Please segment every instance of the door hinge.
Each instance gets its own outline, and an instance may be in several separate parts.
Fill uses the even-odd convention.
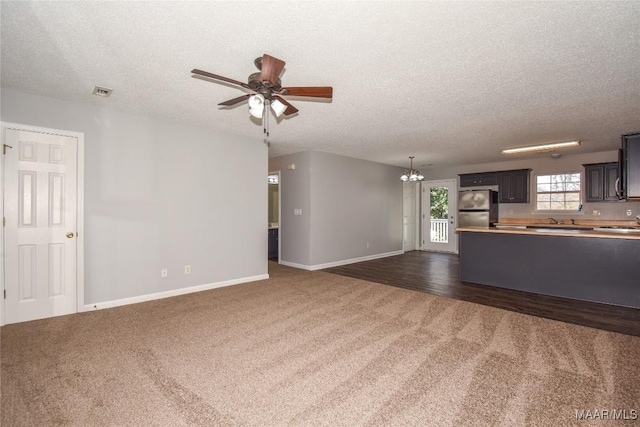
[[[7,226],[6,225],[6,217],[3,217],[3,227]]]
[[[6,155],[6,149],[9,148],[13,148],[13,147],[6,144],[3,144],[3,155]]]
[[[4,299],[6,299],[6,288],[3,293]]]

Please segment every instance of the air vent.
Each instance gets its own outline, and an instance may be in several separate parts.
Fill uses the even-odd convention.
[[[93,95],[95,95],[105,97],[109,97],[113,90],[109,88],[96,85],[93,91]]]

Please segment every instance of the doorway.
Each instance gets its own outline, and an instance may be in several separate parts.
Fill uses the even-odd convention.
[[[3,152],[2,161],[2,207],[5,224],[2,230],[3,256],[2,287],[4,295],[2,307],[2,324],[9,324],[75,313],[80,311],[84,302],[83,285],[83,211],[82,206],[83,184],[83,134],[14,124],[2,123]]]
[[[447,180],[428,181],[422,182],[422,244],[421,249],[425,251],[456,253],[458,252],[458,240],[455,231],[457,196],[457,183],[455,179]]]
[[[269,172],[268,179],[268,260],[279,262],[280,258],[280,204],[280,171],[276,171],[274,172]]]

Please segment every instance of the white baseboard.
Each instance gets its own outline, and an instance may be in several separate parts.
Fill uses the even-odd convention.
[[[261,280],[269,279],[269,274],[260,275],[247,277],[225,281],[172,290],[116,300],[102,302],[90,304],[86,304],[80,308],[79,312],[91,311],[150,301],[176,296],[234,285]]]
[[[404,254],[404,250],[396,251],[372,255],[356,258],[343,260],[327,263],[308,266],[289,262],[280,260],[280,264],[291,267],[296,268],[312,271],[324,269],[344,265],[377,259],[392,256]]]
[[[290,262],[281,260],[280,259],[279,264],[294,268],[306,270],[310,270],[309,266],[295,263]]]

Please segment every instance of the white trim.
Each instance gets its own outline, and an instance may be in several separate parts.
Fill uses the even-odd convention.
[[[279,262],[283,265],[295,268],[304,269],[304,270],[313,271],[329,268],[350,264],[382,258],[404,254],[406,252],[403,250],[371,255],[357,258],[343,260],[327,263],[308,266],[303,265],[284,261]]]
[[[529,205],[532,207],[531,214],[552,215],[584,215],[584,211],[576,210],[537,210],[537,197],[538,193],[537,188],[537,177],[544,176],[574,174],[580,174],[580,188],[578,192],[580,197],[580,201],[579,204],[584,207],[584,200],[586,184],[586,173],[584,167],[581,171],[555,172],[544,172],[534,173],[530,183],[530,193],[531,195]],[[574,193],[577,191],[565,191],[563,192],[555,192],[558,193]],[[550,192],[540,192],[545,194]]]
[[[84,302],[84,133],[29,125],[6,122],[0,122],[0,129],[2,144],[5,140],[5,133],[6,129],[10,129],[57,135],[76,138],[78,143],[77,148],[77,209],[76,278],[76,292],[77,296],[76,307],[76,312],[80,312]],[[5,255],[4,246],[4,235],[3,230],[0,230],[0,237],[2,244],[2,251],[0,267],[0,290],[4,291],[4,259]],[[0,186],[2,189],[0,207],[3,218],[4,216],[4,208],[3,204],[4,196],[4,158],[0,168]],[[5,325],[4,310],[5,299],[0,305],[0,326]]]
[[[0,261],[0,292],[2,300],[0,304],[0,326],[5,325],[4,312],[5,301],[3,297],[3,293],[5,288],[4,281],[5,248],[4,241],[4,224],[0,229],[0,254],[1,252]],[[4,222],[4,172],[5,156],[0,153],[2,157],[0,160],[0,215]],[[4,121],[0,125],[0,144],[4,144],[6,142],[5,137],[5,132]]]
[[[224,287],[250,282],[269,279],[269,274],[252,276],[236,279],[184,288],[133,297],[84,305],[81,311],[83,312],[92,311],[121,306],[145,302],[198,292]]]
[[[457,254],[459,253],[457,233],[455,231],[457,227],[458,218],[458,209],[457,207],[459,187],[458,186],[458,179],[443,179],[421,182],[422,188],[421,210],[425,217],[420,216],[421,239],[419,242],[419,250],[424,251]],[[430,199],[425,196],[426,188],[439,185],[444,186],[450,186],[454,189],[449,198],[449,215],[453,222],[450,226],[450,235],[453,239],[451,242],[453,249],[449,250],[438,248],[427,247],[426,241],[428,236],[425,229],[429,223],[426,217],[430,215]]]
[[[415,221],[414,225],[415,233],[414,240],[415,244],[413,250],[420,250],[421,236],[421,205],[422,185],[415,185],[415,195],[414,193],[415,201]]]
[[[281,261],[281,251],[282,245],[281,247],[282,231],[281,233],[282,227],[282,215],[281,211],[282,199],[282,190],[281,183],[282,177],[281,172],[282,171],[278,170],[273,172],[268,172],[269,176],[270,175],[278,174],[278,263],[281,264],[280,259]]]
[[[300,269],[306,270],[310,270],[310,266],[294,263],[282,260],[279,260],[279,264],[290,267]]]

